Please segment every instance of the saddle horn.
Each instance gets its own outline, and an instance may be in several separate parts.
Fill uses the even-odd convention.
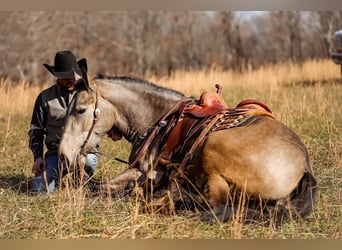
[[[220,95],[221,95],[222,91],[222,86],[219,84],[215,84],[216,89],[216,93]]]

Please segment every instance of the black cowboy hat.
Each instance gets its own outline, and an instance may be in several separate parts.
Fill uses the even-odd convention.
[[[83,71],[87,72],[87,62],[85,58],[83,58],[76,62],[76,58],[74,54],[70,51],[60,51],[56,53],[54,61],[54,66],[49,65],[47,64],[43,64],[47,69],[48,71],[58,78],[63,79],[70,79],[75,77],[75,71],[78,75],[82,76],[82,69],[84,70]]]

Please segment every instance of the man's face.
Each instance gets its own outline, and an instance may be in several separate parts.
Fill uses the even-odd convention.
[[[69,79],[58,79],[59,84],[60,84],[68,90],[70,90],[68,91],[74,90],[75,86],[75,79],[73,78]]]

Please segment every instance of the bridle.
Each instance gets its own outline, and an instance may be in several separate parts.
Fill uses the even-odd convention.
[[[92,135],[94,128],[99,118],[100,110],[98,107],[98,91],[96,88],[95,97],[95,108],[93,114],[93,119],[92,124],[88,132],[87,136],[80,149],[80,154],[84,156],[86,156],[85,147],[87,144],[89,140],[91,135]]]

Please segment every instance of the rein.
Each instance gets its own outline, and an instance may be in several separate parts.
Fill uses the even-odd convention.
[[[99,118],[100,110],[98,107],[98,91],[96,88],[95,108],[93,114],[93,121],[91,126],[89,130],[86,138],[81,147],[80,152],[81,155],[86,156],[85,147],[89,140],[91,135],[93,132],[95,126]]]

